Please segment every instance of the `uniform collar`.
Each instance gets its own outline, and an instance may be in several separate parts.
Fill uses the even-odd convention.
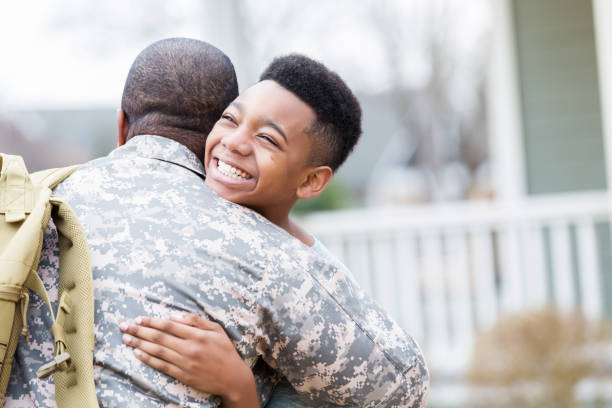
[[[197,174],[203,178],[205,177],[205,170],[202,163],[190,149],[178,142],[162,136],[154,135],[139,135],[133,137],[122,146],[112,152],[109,157],[133,156],[134,155],[159,160],[175,164],[183,167]]]

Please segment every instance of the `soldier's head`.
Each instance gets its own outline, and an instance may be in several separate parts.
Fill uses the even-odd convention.
[[[135,135],[152,134],[168,137],[181,143],[189,148],[202,160],[204,156],[205,138],[225,108],[238,94],[237,80],[232,63],[224,53],[212,45],[195,39],[179,38],[170,38],[153,43],[143,50],[137,57],[131,67],[125,85],[118,120],[120,146]]]

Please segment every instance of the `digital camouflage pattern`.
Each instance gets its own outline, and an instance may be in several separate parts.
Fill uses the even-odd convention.
[[[423,407],[428,389],[428,373],[419,346],[342,272],[335,269],[294,238],[253,211],[222,199],[203,184],[204,170],[200,161],[185,147],[161,136],[137,136],[108,156],[85,164],[55,190],[76,212],[86,232],[91,254],[95,293],[95,380],[101,407],[157,407],[162,406],[219,407],[220,399],[194,390],[138,361],[122,342],[118,325],[142,315],[168,318],[172,314],[184,311],[207,315],[222,324],[243,358],[254,368],[261,404],[266,402],[281,372],[299,392],[310,393],[314,407],[330,404],[370,407]],[[41,300],[34,295],[28,314],[31,336],[30,344],[20,341],[5,407],[38,406],[54,406],[54,387],[51,380],[37,380],[35,370],[52,355],[51,321]],[[57,298],[57,236],[52,225],[47,230],[39,271],[56,306]]]

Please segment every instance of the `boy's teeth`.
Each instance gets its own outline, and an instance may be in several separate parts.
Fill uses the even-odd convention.
[[[238,179],[245,180],[250,179],[251,175],[222,161],[223,160],[218,160],[218,168],[220,172],[227,176]]]

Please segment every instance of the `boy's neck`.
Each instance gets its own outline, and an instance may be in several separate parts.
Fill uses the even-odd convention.
[[[289,218],[289,213],[292,206],[290,208],[281,210],[277,209],[264,209],[252,208],[257,212],[279,227],[283,229],[306,245],[311,247],[314,243],[314,240],[312,236]]]
[[[283,226],[276,224],[278,225],[290,234],[301,241],[301,242],[310,247],[314,245],[314,240],[312,236],[308,232],[303,229],[296,223],[291,220],[292,219],[287,218],[287,224]]]

